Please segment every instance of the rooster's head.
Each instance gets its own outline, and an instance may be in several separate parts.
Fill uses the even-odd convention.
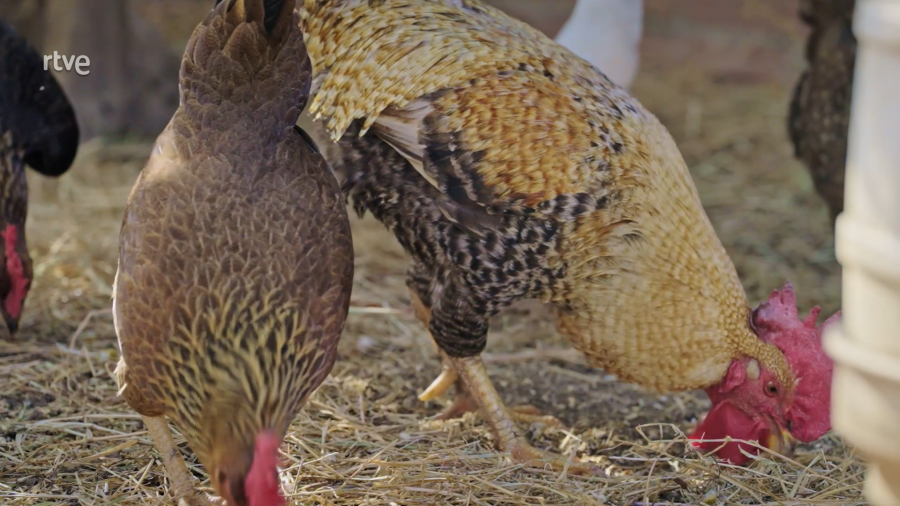
[[[816,440],[830,430],[830,397],[833,362],[824,352],[821,339],[824,328],[839,318],[838,312],[819,327],[815,326],[821,309],[814,307],[805,319],[799,320],[793,288],[788,282],[783,289],[773,291],[768,300],[751,313],[749,325],[755,335],[751,338],[766,344],[759,347],[760,356],[738,358],[732,362],[723,380],[706,390],[713,404],[712,409],[690,437],[694,440],[720,440],[726,437],[743,441],[756,441],[761,445],[782,454],[789,454],[795,440],[806,442]],[[694,441],[694,445],[706,451],[716,450],[718,457],[739,465],[747,462],[759,449],[743,442]]]

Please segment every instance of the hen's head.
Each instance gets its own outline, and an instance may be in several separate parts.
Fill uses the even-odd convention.
[[[258,432],[252,447],[252,451],[243,451],[244,446],[238,441],[218,442],[210,467],[212,484],[217,494],[230,506],[284,506],[286,502],[280,491],[278,475],[278,448],[281,440],[271,429]]]
[[[824,328],[839,318],[839,312],[820,326],[815,326],[821,309],[815,306],[804,320],[799,319],[793,287],[788,282],[781,291],[777,290],[751,314],[751,327],[760,340],[778,349],[765,348],[776,354],[781,353],[789,371],[774,370],[762,363],[783,363],[780,356],[771,361],[743,358],[733,361],[722,381],[707,389],[713,407],[691,436],[691,439],[723,439],[727,436],[744,441],[758,441],[761,445],[781,453],[789,453],[794,439],[806,442],[816,440],[830,430],[830,398],[833,363],[823,350],[821,339]],[[758,449],[748,444],[732,442],[727,444],[695,441],[694,445],[706,451],[718,450],[718,457],[739,465],[750,460],[741,450],[751,454],[757,453]]]

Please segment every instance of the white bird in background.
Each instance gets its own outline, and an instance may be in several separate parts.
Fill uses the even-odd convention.
[[[639,48],[642,35],[643,21],[643,0],[577,0],[573,12],[557,36],[556,41],[596,67],[615,83],[625,88],[629,88],[637,73],[639,62]]]

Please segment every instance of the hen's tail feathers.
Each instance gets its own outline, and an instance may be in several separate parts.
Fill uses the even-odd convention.
[[[286,96],[293,94],[287,89],[281,94],[267,88],[277,81],[284,83],[308,81],[309,62],[300,32],[294,19],[294,0],[219,0],[208,16],[195,30],[185,49],[181,72],[182,104],[190,97],[201,103],[219,103],[224,100],[239,103],[261,100],[263,95]]]
[[[41,55],[24,40],[11,26],[0,20],[0,138],[9,132],[16,147],[24,150],[24,162],[43,175],[58,177],[69,169],[76,155],[79,142],[79,130],[74,109],[60,85],[49,71],[44,68]]]
[[[287,32],[291,22],[294,4],[294,0],[226,0],[216,0],[212,16],[221,15],[224,8],[226,21],[233,25],[255,22],[259,25],[261,21],[263,30],[270,38],[275,39]],[[224,3],[224,7],[219,7]]]

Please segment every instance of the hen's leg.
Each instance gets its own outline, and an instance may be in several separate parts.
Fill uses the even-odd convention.
[[[436,419],[443,420],[457,418],[468,412],[478,412],[478,406],[469,395],[452,362],[447,354],[442,351],[432,336],[432,341],[442,359],[442,370],[440,374],[419,397],[422,402],[432,401],[446,393],[450,387],[455,385],[456,395],[454,403],[443,411]],[[540,411],[532,405],[508,407],[508,411],[511,418],[520,423],[542,423],[549,426],[564,427],[563,423],[555,417],[541,415]],[[431,310],[417,293],[421,292],[422,279],[416,277],[415,271],[410,271],[408,283],[410,295],[415,315],[427,329],[429,327]]]
[[[195,492],[191,473],[186,466],[175,444],[164,416],[154,417],[141,416],[155,445],[161,456],[172,485],[172,491],[175,498],[178,502],[178,506],[213,506],[215,503],[202,495]]]
[[[596,466],[576,461],[568,461],[560,455],[538,450],[529,445],[517,432],[514,419],[522,417],[507,410],[489,378],[479,355],[485,346],[490,315],[496,312],[491,304],[477,299],[465,290],[445,285],[441,298],[432,308],[429,325],[432,336],[443,351],[445,368],[449,364],[448,376],[455,374],[460,390],[460,397],[468,397],[469,408],[477,408],[494,433],[500,450],[509,452],[514,460],[530,466],[542,468],[547,465],[556,470],[565,470],[572,474],[603,474]]]

